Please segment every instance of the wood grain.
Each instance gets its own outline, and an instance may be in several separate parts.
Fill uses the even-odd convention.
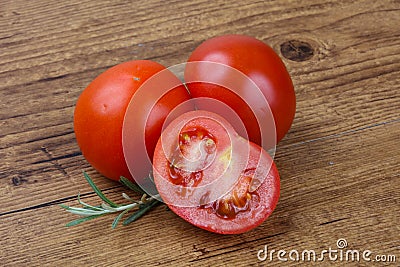
[[[0,176],[0,257],[4,266],[53,266],[60,264],[70,266],[191,265],[195,266],[280,265],[280,261],[258,262],[256,253],[266,245],[276,249],[322,249],[335,246],[337,238],[346,238],[352,249],[369,249],[376,253],[397,255],[400,261],[399,245],[400,139],[400,2],[387,0],[374,3],[370,1],[214,1],[75,1],[0,1]],[[94,195],[82,177],[81,170],[86,170],[113,199],[118,199],[123,190],[118,184],[102,178],[85,161],[75,141],[72,122],[74,105],[78,96],[91,80],[110,66],[132,59],[151,59],[168,66],[184,62],[196,46],[207,38],[228,33],[250,34],[271,45],[284,61],[293,79],[297,98],[297,114],[291,130],[278,146],[276,159],[282,178],[281,198],[277,210],[262,226],[246,234],[235,236],[218,236],[190,226],[161,205],[135,224],[115,230],[109,230],[112,218],[107,217],[72,228],[64,228],[64,224],[73,218],[55,204],[71,204],[79,191],[85,194],[86,201],[96,203]]]
[[[133,225],[115,230],[110,229],[112,218],[107,217],[72,228],[63,227],[64,223],[72,219],[70,215],[61,212],[59,207],[53,205],[2,216],[0,230],[3,234],[3,255],[9,265],[24,260],[28,265],[38,265],[45,262],[55,265],[66,261],[60,255],[66,256],[71,265],[98,263],[117,266],[130,259],[137,264],[187,264],[212,265],[216,262],[222,265],[225,261],[238,264],[243,261],[254,264],[258,262],[256,253],[267,244],[276,249],[298,249],[305,248],[319,250],[333,246],[338,238],[346,238],[352,249],[369,249],[377,253],[395,253],[398,249],[398,219],[400,192],[398,183],[400,168],[398,164],[400,151],[396,144],[400,136],[400,123],[389,123],[358,131],[281,149],[277,161],[282,177],[281,199],[277,209],[265,223],[251,232],[236,236],[220,236],[200,230],[181,220],[163,206],[156,209]],[[85,201],[96,203],[97,200],[90,196]],[[21,247],[21,242],[38,245]],[[108,193],[115,197],[122,191]],[[97,255],[89,255],[87,249]],[[110,259],[110,249],[113,255]]]

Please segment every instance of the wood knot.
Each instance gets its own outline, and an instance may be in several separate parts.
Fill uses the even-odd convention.
[[[291,40],[283,43],[282,43],[280,47],[281,53],[284,57],[290,60],[298,62],[309,60],[314,54],[314,48],[308,43],[303,41],[295,40]]]
[[[12,183],[14,186],[18,186],[22,184],[23,183],[28,182],[28,180],[22,177],[17,176],[15,177],[14,177],[11,179]]]

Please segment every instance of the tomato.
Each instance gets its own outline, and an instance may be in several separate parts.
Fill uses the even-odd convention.
[[[74,128],[77,142],[86,160],[103,175],[111,179],[117,180],[122,176],[132,178],[125,161],[122,143],[122,130],[126,109],[136,91],[151,77],[165,69],[165,67],[155,62],[144,60],[139,60],[122,63],[107,70],[94,79],[82,93],[77,101],[74,113]],[[162,125],[169,112],[182,102],[190,98],[185,88],[182,84],[158,100],[151,92],[148,92],[145,100],[154,104],[157,102],[147,120],[138,122],[136,126],[144,130],[147,152],[151,158],[157,141],[161,133]],[[171,72],[167,79],[181,83]],[[143,109],[141,106],[137,106],[137,110]],[[145,157],[144,153],[138,157]]]
[[[153,161],[153,171],[154,181],[161,198],[169,207],[176,214],[193,225],[212,232],[224,234],[236,234],[248,231],[261,224],[273,211],[278,201],[280,189],[280,183],[278,171],[272,159],[267,152],[259,146],[244,139],[237,134],[227,120],[212,112],[198,110],[185,113],[170,123],[163,132],[156,146]]]
[[[208,39],[197,47],[189,57],[188,63],[203,61],[219,63],[232,67],[247,76],[257,87],[249,83],[237,84],[236,88],[232,89],[225,85],[231,84],[230,80],[234,79],[232,72],[214,65],[215,66],[196,64],[186,69],[185,78],[187,85],[192,97],[207,97],[216,99],[230,106],[239,116],[245,125],[249,140],[261,145],[262,138],[261,134],[264,129],[260,129],[259,121],[268,120],[268,114],[259,109],[261,116],[256,117],[252,108],[264,100],[255,93],[259,88],[269,105],[275,121],[276,133],[276,143],[280,141],[288,131],[294,119],[296,104],[294,88],[290,77],[282,61],[272,48],[261,41],[249,36],[239,35],[226,35]],[[198,108],[216,112],[218,108],[203,105]]]

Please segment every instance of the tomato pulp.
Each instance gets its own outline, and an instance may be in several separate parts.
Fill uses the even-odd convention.
[[[236,234],[248,231],[261,224],[273,211],[278,201],[280,188],[279,174],[275,165],[269,154],[256,144],[249,142],[238,135],[227,121],[217,114],[199,110],[183,114],[169,124],[158,141],[153,158],[153,171],[154,181],[161,197],[173,212],[195,226],[210,231],[223,234]]]

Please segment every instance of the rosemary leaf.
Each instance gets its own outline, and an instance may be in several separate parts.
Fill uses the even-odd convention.
[[[140,202],[131,198],[130,196],[125,193],[122,193],[122,197],[125,199],[130,201],[130,202],[139,204]]]
[[[81,200],[80,193],[78,193],[77,199],[78,203],[82,205],[83,207],[83,208],[87,209],[100,211],[103,210],[101,206],[93,206],[86,203]]]
[[[130,189],[140,194],[144,194],[145,192],[144,190],[137,185],[132,182],[128,179],[122,176],[120,178],[120,182],[125,186]]]
[[[125,210],[118,215],[114,220],[112,224],[112,229],[115,229],[117,226],[120,220],[129,210],[130,209],[127,209]]]
[[[161,203],[155,199],[151,200],[150,200],[139,209],[126,219],[123,223],[123,225],[127,225],[130,223],[135,221],[143,215],[152,208],[157,205]]]
[[[66,227],[69,227],[74,226],[83,222],[99,217],[103,215],[104,214],[99,214],[101,215],[92,215],[90,216],[77,219],[66,224]]]
[[[98,196],[105,202],[110,205],[110,206],[115,208],[119,206],[107,198],[102,192],[94,183],[87,173],[85,172],[83,172],[85,178],[89,184]]]
[[[95,210],[84,208],[71,207],[63,205],[59,205],[63,208],[69,212],[77,215],[84,216],[98,215],[107,213],[111,213],[108,211],[104,210],[98,211],[100,210]]]
[[[101,211],[103,210],[101,206],[83,206],[83,209],[85,209],[97,211]]]
[[[105,203],[102,203],[101,205],[102,209],[108,211],[112,212],[116,212],[119,210],[117,209],[112,207]]]

